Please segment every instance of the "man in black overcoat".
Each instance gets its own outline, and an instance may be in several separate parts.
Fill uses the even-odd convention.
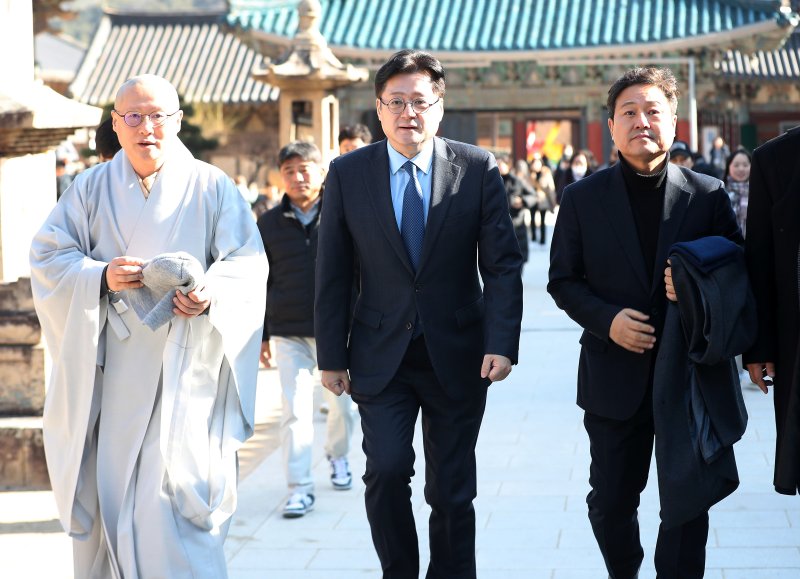
[[[739,243],[743,242],[726,192],[720,181],[669,163],[669,150],[676,134],[677,84],[670,70],[650,67],[629,70],[612,85],[608,94],[609,130],[620,155],[618,164],[579,180],[565,190],[552,242],[548,290],[558,305],[583,328],[578,375],[578,405],[585,411],[584,422],[591,443],[590,490],[587,500],[589,519],[611,578],[622,579],[636,578],[643,558],[637,514],[640,494],[646,485],[654,440],[653,405],[653,372],[667,304],[664,276],[669,247],[674,243],[717,234]],[[654,563],[659,579],[703,577],[708,526],[707,512],[684,524],[659,530]]]
[[[800,233],[800,128],[796,128],[755,149],[751,171],[745,254],[758,312],[758,330],[755,345],[742,356],[752,380],[767,394],[767,384],[774,380],[774,401],[777,436],[774,481],[776,492],[795,495],[800,488],[800,393],[798,369],[798,334],[800,330],[800,310],[798,288]],[[765,381],[765,375],[773,379]]]

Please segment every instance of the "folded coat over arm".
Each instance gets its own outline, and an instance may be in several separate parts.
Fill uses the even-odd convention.
[[[655,370],[653,397],[657,465],[663,524],[671,527],[690,521],[733,492],[740,484],[732,446],[745,432],[747,417],[736,367],[733,358],[748,347],[755,333],[755,307],[741,248],[727,238],[713,236],[673,245],[669,255],[678,303],[669,305]]]

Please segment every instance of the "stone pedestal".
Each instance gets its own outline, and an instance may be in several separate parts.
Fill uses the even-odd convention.
[[[50,485],[44,452],[42,432],[42,419],[38,417],[21,417],[17,418],[0,418],[0,490],[49,490]]]
[[[34,310],[29,278],[21,278],[17,281],[10,283],[0,283],[0,416],[41,416],[44,407],[46,364],[46,356],[44,348],[41,344],[41,332],[39,322]]]
[[[49,483],[43,449],[42,424],[48,356],[41,342],[40,327],[33,306],[29,276],[28,255],[32,239],[56,201],[55,158],[53,150],[59,143],[78,128],[95,126],[100,121],[102,110],[69,100],[34,80],[32,0],[0,1],[0,54],[5,55],[3,73],[0,77],[0,489],[49,489]]]
[[[0,416],[41,416],[44,407],[45,387],[45,352],[43,346],[0,346]]]
[[[0,489],[48,489],[49,485],[42,438],[42,416],[45,395],[46,353],[41,341],[41,330],[34,309],[29,278],[21,278],[16,282],[0,284]]]

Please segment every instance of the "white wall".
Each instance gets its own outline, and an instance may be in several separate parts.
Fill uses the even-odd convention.
[[[31,0],[0,0],[0,55],[2,55],[2,74],[0,74],[0,90],[18,88],[20,83],[26,85],[34,81],[34,50],[32,4]]]
[[[0,158],[0,282],[11,282],[30,275],[28,255],[32,239],[54,206],[56,198],[55,153],[51,151],[46,153],[34,154],[11,158]]]

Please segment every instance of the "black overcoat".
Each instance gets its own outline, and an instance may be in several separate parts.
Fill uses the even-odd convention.
[[[800,487],[800,394],[797,355],[800,326],[800,306],[798,302],[798,250],[800,240],[800,129],[794,129],[760,147],[754,152],[751,172],[745,253],[753,291],[756,299],[759,322],[755,344],[744,356],[744,363],[774,362],[776,366],[774,396],[777,436],[774,484],[777,492],[795,495]]]
[[[656,338],[660,339],[666,308],[664,273],[669,249],[673,243],[714,235],[726,237],[736,243],[741,243],[742,239],[729,199],[721,181],[672,164],[668,165],[667,180],[653,276],[649,279],[620,163],[570,185],[565,191],[552,240],[548,290],[558,306],[583,328],[578,375],[578,405],[591,414],[623,421],[634,415],[651,385],[651,367],[653,351],[640,354],[626,350],[609,339],[609,329],[614,318],[623,308],[633,308],[650,316],[649,323],[656,327]]]

